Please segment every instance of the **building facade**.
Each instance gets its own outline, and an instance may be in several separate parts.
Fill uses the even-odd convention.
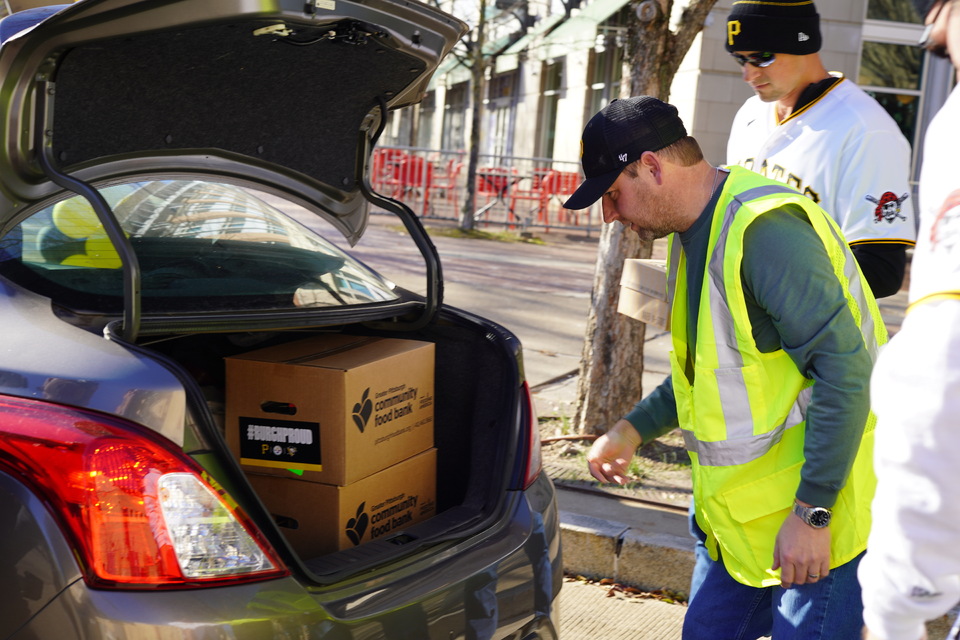
[[[523,28],[517,13],[518,4],[492,3],[487,12],[484,101],[481,105],[481,155],[508,165],[510,158],[531,158],[566,163],[578,163],[580,132],[589,118],[624,89],[623,47],[629,22],[644,8],[638,0],[585,0],[567,15],[562,7],[523,3],[529,25]],[[948,62],[930,57],[915,46],[923,30],[911,4],[905,0],[819,0],[823,39],[822,59],[829,70],[840,72],[869,92],[890,112],[914,147],[916,172],[923,130],[952,87],[953,74]],[[727,134],[737,109],[752,92],[742,80],[739,67],[723,48],[725,21],[733,0],[718,0],[674,78],[669,101],[677,106],[690,133],[698,138],[710,163],[724,162]],[[458,151],[467,149],[472,118],[471,70],[453,55],[442,63],[422,104],[395,113],[381,144]],[[686,2],[678,0],[674,9],[675,21]],[[466,7],[457,5],[453,12],[463,18]]]

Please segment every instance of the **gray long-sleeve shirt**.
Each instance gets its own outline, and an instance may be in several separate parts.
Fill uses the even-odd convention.
[[[869,379],[873,364],[823,245],[800,206],[772,210],[754,221],[746,230],[741,274],[753,335],[760,352],[768,353],[783,348],[804,375],[815,381],[807,412],[803,468],[796,498],[817,506],[832,507],[851,469],[869,411]],[[688,291],[688,333],[692,345],[696,339],[696,320],[709,237],[709,229],[717,193],[694,225],[679,236],[687,261]],[[678,426],[677,409],[670,377],[640,402],[626,417],[646,443]]]

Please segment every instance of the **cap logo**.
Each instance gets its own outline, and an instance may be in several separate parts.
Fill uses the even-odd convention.
[[[584,144],[582,139],[581,138],[580,145],[580,152],[579,156],[582,160],[584,153]]]
[[[799,32],[798,35],[798,41],[801,42],[808,41],[811,37],[803,32]]]
[[[740,35],[741,31],[741,22],[737,20],[727,21],[727,28],[728,44],[733,47],[735,36]]]
[[[623,163],[627,162],[628,154],[626,153],[622,153],[618,155],[618,158],[621,163]]]

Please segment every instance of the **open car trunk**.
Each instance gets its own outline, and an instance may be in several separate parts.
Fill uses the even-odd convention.
[[[6,365],[13,371],[37,371],[36,376],[0,376],[0,394],[41,396],[50,401],[85,407],[137,422],[167,437],[197,461],[245,510],[292,567],[319,585],[417,553],[434,553],[469,536],[495,535],[525,487],[532,408],[523,378],[520,344],[513,334],[493,322],[438,303],[400,288],[329,240],[337,231],[321,232],[319,221],[303,205],[257,189],[196,177],[140,180],[103,186],[98,193],[109,206],[138,260],[143,317],[131,340],[125,333],[126,290],[120,260],[87,200],[80,196],[53,198],[29,212],[0,245],[0,272],[10,303],[0,308],[0,326],[12,328],[12,343],[31,345],[7,354]],[[319,336],[352,336],[432,344],[432,440],[426,445],[436,453],[433,511],[421,522],[402,521],[373,535],[376,516],[370,508],[353,544],[318,553],[303,539],[310,525],[297,522],[304,513],[323,524],[338,517],[336,510],[316,502],[296,465],[279,465],[287,501],[297,503],[297,514],[276,509],[272,487],[266,495],[251,475],[264,470],[245,465],[228,441],[244,428],[226,409],[239,396],[228,394],[227,363],[238,356]],[[413,214],[402,204],[382,201],[402,217],[414,235],[405,242],[426,246],[426,290],[439,289],[439,262],[432,244]],[[351,430],[351,416],[345,415],[339,424],[327,422],[320,429]],[[308,392],[319,397],[326,388],[313,386]]]
[[[496,325],[468,322],[452,314],[445,314],[436,322],[416,332],[369,331],[359,327],[343,327],[349,333],[425,341],[435,344],[434,443],[437,450],[436,516],[353,548],[317,557],[305,557],[294,547],[287,550],[317,581],[326,582],[431,545],[477,533],[495,524],[497,516],[504,508],[518,447],[521,412],[529,410],[523,406],[516,339]],[[284,528],[277,525],[275,515],[259,505],[254,491],[242,483],[236,460],[223,455],[225,447],[202,445],[223,440],[222,421],[224,378],[224,358],[268,344],[306,338],[305,332],[271,334],[262,341],[249,334],[238,336],[230,334],[182,336],[143,347],[152,356],[162,357],[177,365],[193,393],[188,394],[188,408],[196,434],[186,439],[185,448],[240,500],[279,549],[284,548]]]
[[[33,361],[51,362],[46,380],[0,375],[0,393],[31,395],[114,414],[144,425],[179,444],[240,502],[290,564],[319,583],[494,526],[514,488],[523,488],[515,457],[522,454],[520,422],[530,409],[523,389],[517,341],[505,330],[479,318],[442,308],[442,283],[436,251],[410,209],[369,191],[369,156],[390,111],[419,102],[434,70],[467,25],[424,3],[375,0],[329,2],[217,0],[86,0],[17,14],[0,28],[0,85],[9,105],[0,122],[0,237],[0,274],[12,287],[2,326],[21,327],[34,349],[11,355],[10,370],[40,373]],[[228,443],[224,426],[225,360],[258,347],[335,332],[426,341],[435,345],[434,443],[437,459],[434,517],[352,548],[317,556],[289,543],[290,518],[277,518],[253,489]],[[422,296],[399,293],[299,226],[321,219],[354,246],[364,233],[370,201],[400,216],[426,263],[426,288]]]

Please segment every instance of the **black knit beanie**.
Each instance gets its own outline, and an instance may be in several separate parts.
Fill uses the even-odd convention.
[[[806,55],[818,52],[822,43],[819,25],[819,16],[812,0],[735,0],[726,23],[725,47],[727,51],[769,52],[799,55]]]

